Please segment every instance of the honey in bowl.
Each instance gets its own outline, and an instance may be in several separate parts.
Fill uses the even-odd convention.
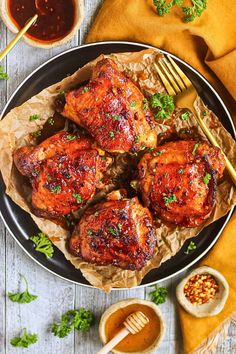
[[[38,18],[35,24],[27,32],[26,36],[35,41],[50,43],[55,42],[67,36],[71,31],[74,25],[75,19],[75,13],[76,9],[74,0],[8,0],[8,11],[13,22],[18,28],[24,27],[26,22],[36,14],[38,14]]]
[[[140,311],[150,320],[138,334],[129,334],[119,343],[115,347],[111,352],[118,353],[152,353],[158,346],[163,336],[164,329],[164,325],[161,314],[157,306],[149,301],[138,299],[128,299],[113,305],[106,311],[102,317],[99,328],[101,338],[104,343],[109,342],[120,330],[124,328],[124,322],[129,315],[137,311]]]

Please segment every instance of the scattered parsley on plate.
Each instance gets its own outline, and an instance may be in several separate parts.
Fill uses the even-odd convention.
[[[161,120],[167,119],[174,110],[175,106],[174,104],[173,97],[161,93],[157,93],[153,95],[152,94],[150,101],[150,105],[153,110],[154,108],[154,115],[155,119],[163,119]],[[155,114],[155,110],[157,111]]]
[[[203,182],[204,184],[208,184],[211,179],[211,174],[207,172],[206,172],[205,176],[203,178]]]
[[[185,252],[184,253],[188,255],[188,254],[197,248],[196,244],[192,241],[191,240]]]
[[[3,68],[0,64],[0,79],[4,80],[8,80],[9,77],[7,73],[3,71],[5,70]]]
[[[30,294],[28,290],[28,283],[25,277],[21,273],[21,276],[23,279],[25,283],[26,287],[25,291],[21,292],[15,293],[8,292],[8,297],[11,301],[19,303],[29,303],[37,299],[37,296],[35,295]]]
[[[47,258],[51,258],[53,255],[54,251],[52,243],[48,237],[47,236],[47,235],[41,232],[40,231],[37,235],[31,236],[30,235],[29,239],[34,242],[35,246],[36,244],[35,250],[40,252],[44,254]]]
[[[166,195],[163,199],[164,201],[164,203],[167,207],[170,203],[178,201],[177,200],[177,199],[174,193],[172,196],[171,194],[168,198]]]

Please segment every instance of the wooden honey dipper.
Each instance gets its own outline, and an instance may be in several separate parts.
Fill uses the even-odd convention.
[[[129,334],[135,334],[141,331],[149,321],[149,320],[140,310],[129,315],[123,323],[124,324],[124,328],[116,334],[116,336],[111,339],[97,354],[107,354],[113,348],[123,339]]]

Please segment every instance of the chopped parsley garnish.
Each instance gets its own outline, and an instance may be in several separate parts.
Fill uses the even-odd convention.
[[[105,156],[100,156],[101,160],[106,160],[106,156],[104,155]]]
[[[50,191],[53,193],[59,194],[61,191],[61,186],[59,185],[55,185],[57,186],[52,186],[50,187]]]
[[[119,230],[123,229],[122,228],[122,224],[121,223],[117,223],[119,224],[117,225]]]
[[[189,112],[185,111],[187,112],[184,112],[183,115],[182,113],[180,117],[182,121],[188,121],[189,117]]]
[[[4,80],[8,80],[9,79],[9,75],[5,72],[4,71],[3,66],[0,65],[0,79]]]
[[[106,117],[110,117],[110,113],[106,113],[105,115]]]
[[[205,116],[207,115],[207,111],[205,111],[207,110],[203,111],[202,115]]]
[[[160,156],[162,152],[162,151],[159,150],[152,153],[154,154],[152,155],[156,156]]]
[[[177,6],[181,7],[182,11],[184,15],[184,22],[190,22],[194,21],[197,17],[200,17],[203,12],[206,8],[208,0],[191,0],[192,6],[182,6],[183,2],[183,0],[172,0],[168,2],[166,1],[168,0],[153,0],[153,2],[159,16],[163,16],[166,14],[170,13],[171,10],[173,6],[177,5]]]
[[[160,287],[156,285],[154,290],[149,293],[149,295],[152,301],[157,305],[164,303],[166,300],[166,296],[167,298],[168,293],[167,289],[163,287]]]
[[[144,111],[148,109],[148,102],[147,98],[144,98],[143,101],[143,107],[142,108]]]
[[[80,194],[74,193],[72,196],[75,198],[78,204],[82,203],[82,199]]]
[[[131,107],[132,108],[137,106],[137,102],[136,101],[132,101],[130,105]]]
[[[85,86],[82,91],[82,95],[83,94],[89,91],[89,88]]]
[[[37,130],[39,131],[32,132],[31,135],[33,138],[37,138],[37,137],[41,136],[41,132],[42,134],[41,130]]]
[[[38,296],[30,294],[28,290],[28,283],[25,277],[21,274],[21,276],[25,283],[26,287],[25,291],[21,292],[15,293],[8,292],[8,297],[11,301],[19,303],[29,303],[32,301],[36,300]]]
[[[191,185],[193,184],[193,180],[191,180],[188,182],[190,186]]]
[[[54,125],[55,122],[53,118],[52,117],[48,119],[49,126],[50,124],[51,126]]]
[[[113,140],[115,137],[114,131],[109,131],[109,135]]]
[[[71,332],[73,328],[77,330],[86,331],[90,328],[94,320],[94,316],[92,312],[83,308],[82,307],[79,311],[77,310],[71,310],[62,315],[59,324],[55,322],[52,324],[52,328],[51,330],[54,335],[60,338],[64,338],[65,337]]]
[[[185,170],[184,172],[184,169],[179,169],[178,172],[180,174],[184,174]]]
[[[17,347],[28,348],[29,346],[30,345],[36,343],[38,339],[38,335],[36,334],[28,334],[26,328],[24,328],[24,332],[22,337],[16,337],[12,338],[10,342],[12,346]]]
[[[170,203],[178,201],[177,200],[177,199],[174,193],[172,196],[171,194],[168,198],[166,195],[163,199],[164,201],[164,203],[167,207]]]
[[[191,240],[185,252],[184,253],[188,255],[188,254],[197,248],[196,244],[192,241]]]
[[[62,98],[64,98],[65,94],[65,91],[60,91],[58,95]]]
[[[108,230],[113,236],[117,237],[118,235],[118,233],[114,228],[110,227],[109,226]]]
[[[211,179],[211,174],[207,172],[203,178],[203,182],[204,184],[208,184]]]
[[[139,143],[140,141],[140,136],[139,135],[135,135],[134,139],[135,143]]]
[[[150,100],[150,104],[152,109],[157,109],[158,112],[154,114],[155,119],[160,119],[164,120],[165,119],[172,113],[173,113],[175,107],[174,104],[173,97],[161,93],[157,93],[153,95],[152,95]]]
[[[198,143],[194,145],[192,152],[192,153],[194,156],[198,147],[199,147],[200,143]]]
[[[120,120],[120,116],[116,115],[115,115],[112,117],[113,121],[119,121]]]
[[[28,238],[36,245],[35,250],[40,252],[44,254],[47,258],[51,258],[53,255],[54,251],[52,243],[45,233],[39,232],[37,235],[31,236]]]
[[[38,114],[34,114],[30,116],[29,119],[30,123],[32,121],[34,121],[40,118],[40,115]]]
[[[67,135],[66,138],[68,141],[72,141],[76,139],[76,136],[74,135]]]
[[[90,237],[93,233],[93,232],[90,228],[87,232],[87,233]]]

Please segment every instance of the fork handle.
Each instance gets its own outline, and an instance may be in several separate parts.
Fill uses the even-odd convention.
[[[199,115],[195,109],[196,116],[195,114],[195,117],[198,121],[199,124],[209,140],[213,145],[221,149],[221,151],[225,159],[226,164],[226,168],[231,178],[235,185],[236,185],[236,171],[235,169],[219,145],[202,119]]]

